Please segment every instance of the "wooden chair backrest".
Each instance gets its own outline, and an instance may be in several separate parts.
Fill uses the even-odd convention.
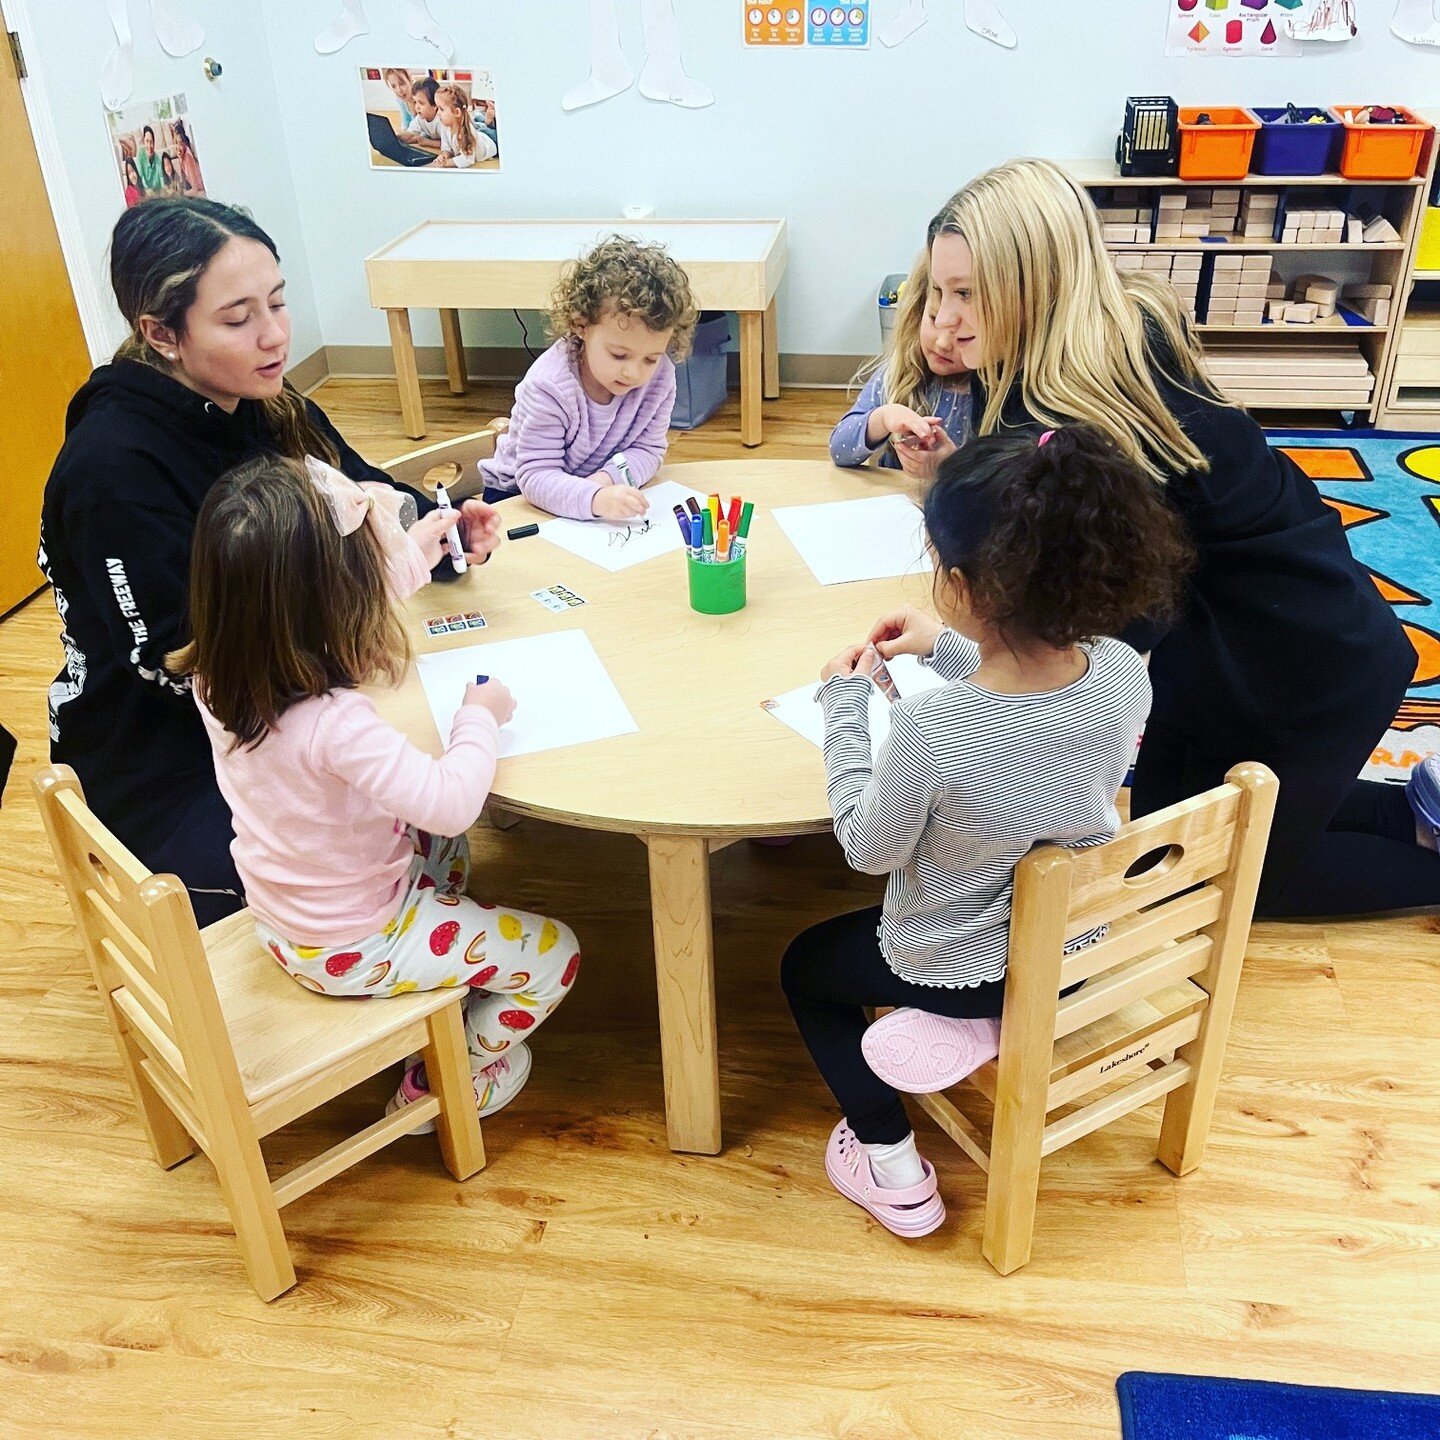
[[[243,1088],[204,947],[187,892],[176,876],[151,874],[88,809],[77,776],[63,764],[41,771],[34,783],[41,814],[101,996],[119,1029],[130,1034],[148,1059],[162,1070],[157,1087],[180,1113],[209,1131],[218,1106],[244,1108]]]
[[[1213,995],[1215,978],[1243,959],[1278,786],[1273,774],[1260,764],[1234,766],[1220,787],[1123,826],[1111,841],[1088,849],[1039,846],[1016,869],[1001,1062],[1005,1062],[1003,1037],[1014,1021],[1024,1016],[1027,1030],[1047,1014],[1050,1040],[1058,1039],[1168,985],[1190,979]],[[1065,956],[1064,944],[1103,924],[1110,927],[1105,939]],[[1059,991],[1084,981],[1083,989],[1062,998]]]
[[[498,419],[479,431],[418,449],[396,458],[382,467],[394,480],[424,494],[433,495],[435,480],[426,478],[438,471],[435,478],[445,485],[451,500],[457,502],[482,493],[483,482],[477,468],[480,460],[493,457],[497,438],[508,426],[508,420]]]

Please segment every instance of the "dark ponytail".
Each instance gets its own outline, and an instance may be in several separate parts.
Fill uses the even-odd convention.
[[[234,208],[203,197],[155,196],[121,214],[112,236],[110,270],[115,299],[132,332],[116,351],[115,359],[131,359],[168,373],[174,368],[146,342],[138,326],[141,318],[148,315],[181,336],[202,275],[222,248],[234,238],[250,239],[264,246],[279,261],[278,249],[269,235],[250,218]],[[308,453],[337,465],[339,458],[331,441],[311,421],[304,399],[286,382],[279,396],[261,403],[280,454],[299,460]]]
[[[1030,637],[1057,648],[1121,631],[1137,618],[1166,619],[1175,611],[1194,558],[1185,528],[1154,481],[1098,429],[1077,423],[1046,434],[1045,438],[992,435],[975,439],[944,461],[924,503],[925,522],[941,573],[958,570],[965,579],[976,616],[1011,638]]]

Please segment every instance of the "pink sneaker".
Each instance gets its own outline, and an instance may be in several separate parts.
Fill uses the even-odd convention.
[[[827,1145],[825,1160],[826,1174],[840,1194],[865,1210],[891,1232],[904,1238],[917,1238],[934,1232],[946,1219],[945,1205],[937,1192],[937,1179],[932,1164],[922,1159],[925,1177],[919,1184],[901,1189],[882,1187],[875,1178],[866,1151],[843,1118],[834,1129]]]
[[[474,1068],[472,1056],[472,1078],[479,1117],[483,1119],[501,1109],[515,1098],[528,1080],[533,1061],[527,1046],[522,1042],[515,1042],[502,1056],[482,1068]],[[399,1088],[386,1107],[387,1114],[430,1094],[423,1063],[406,1066]],[[434,1132],[435,1124],[431,1119],[416,1126],[411,1134],[427,1134]]]
[[[869,1025],[862,1039],[862,1053],[871,1070],[889,1085],[908,1093],[934,1093],[950,1087],[999,1054],[1000,1019],[952,1019],[907,1006],[896,1010]]]

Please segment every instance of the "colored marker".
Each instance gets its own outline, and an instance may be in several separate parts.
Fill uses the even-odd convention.
[[[696,499],[693,495],[687,497],[685,503],[692,516],[697,519],[700,518],[701,511]]]
[[[446,533],[446,538],[451,560],[452,567],[456,574],[464,574],[468,567],[464,549],[459,537],[458,524],[450,526]],[[445,486],[438,481],[435,488],[437,505],[448,510],[452,508]]]
[[[740,497],[736,496],[731,498],[726,517],[732,537],[737,532],[742,505]]]
[[[723,564],[730,559],[731,541],[731,534],[729,525],[727,520],[723,519],[719,522],[716,546],[717,560]]]
[[[474,682],[478,685],[483,685],[488,683],[490,676],[482,674],[477,674]]]
[[[619,472],[623,482],[628,487],[635,488],[635,483],[625,456],[621,453],[617,453],[613,458],[612,462]]]
[[[538,522],[507,529],[507,539],[514,540],[531,537],[538,534],[539,528]]]
[[[690,558],[698,563],[703,557],[703,523],[700,517],[696,516],[691,519],[689,525],[689,537],[688,542]]]
[[[753,516],[754,507],[753,502],[745,502],[741,513],[738,530],[733,547],[735,558],[743,557],[748,546],[748,534]]]
[[[715,558],[714,535],[714,528],[712,523],[711,512],[707,509],[702,516],[702,560],[707,563],[713,562]]]
[[[720,502],[718,493],[711,493],[708,498],[707,504],[711,514],[712,532],[718,527],[720,516]]]
[[[680,529],[683,543],[688,546],[690,542],[690,520],[683,506],[678,504],[673,507],[673,511]]]

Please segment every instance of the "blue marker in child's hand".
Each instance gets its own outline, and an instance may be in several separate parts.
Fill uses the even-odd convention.
[[[478,685],[482,685],[488,683],[489,677],[488,675],[478,674],[475,678],[475,683]]]

